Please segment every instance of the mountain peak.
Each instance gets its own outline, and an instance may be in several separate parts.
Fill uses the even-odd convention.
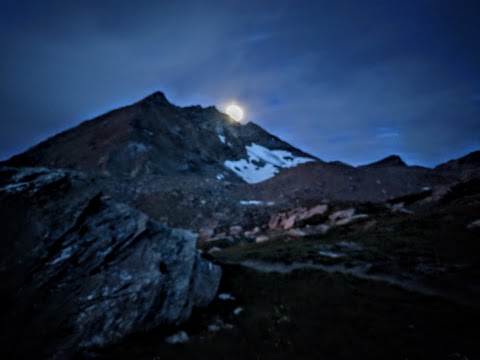
[[[153,93],[141,100],[141,102],[150,102],[158,104],[168,105],[172,105],[168,100],[163,92],[159,91],[157,91]]]
[[[391,155],[378,161],[370,164],[364,165],[366,167],[380,167],[399,166],[406,167],[407,165],[402,159],[400,156],[396,155]]]
[[[148,96],[131,106],[123,107],[81,124],[76,127],[56,135],[25,152],[11,158],[5,164],[19,166],[41,166],[73,169],[100,174],[114,179],[139,178],[152,175],[167,176],[192,176],[229,181],[241,181],[250,183],[263,181],[285,169],[307,161],[316,161],[314,157],[295,148],[252,123],[242,126],[231,121],[214,107],[203,108],[199,106],[179,107],[170,103],[162,92],[158,91]]]

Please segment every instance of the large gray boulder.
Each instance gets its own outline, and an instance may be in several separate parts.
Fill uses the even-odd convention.
[[[164,325],[178,324],[188,319],[194,306],[205,306],[215,297],[221,276],[221,269],[201,258],[196,249],[196,235],[186,230],[172,229],[152,220],[144,214],[103,196],[94,180],[80,173],[42,168],[0,168],[0,228],[2,233],[0,247],[0,297],[1,301],[0,326],[0,353],[4,356],[44,358],[70,358],[77,352],[118,342],[126,335]]]

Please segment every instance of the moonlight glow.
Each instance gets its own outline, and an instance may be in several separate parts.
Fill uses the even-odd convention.
[[[244,115],[243,111],[238,105],[232,104],[233,105],[229,105],[226,109],[226,113],[233,119],[238,122],[239,122],[243,119]]]

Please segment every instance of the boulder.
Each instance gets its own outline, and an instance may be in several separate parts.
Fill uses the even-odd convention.
[[[0,223],[2,230],[0,261],[2,312],[0,318],[0,346],[5,357],[69,359],[84,351],[116,343],[129,334],[146,330],[163,325],[177,325],[188,319],[194,306],[204,306],[214,299],[219,285],[221,269],[200,257],[196,249],[196,235],[186,230],[170,228],[152,220],[144,214],[102,195],[94,180],[80,173],[61,170],[0,168]]]

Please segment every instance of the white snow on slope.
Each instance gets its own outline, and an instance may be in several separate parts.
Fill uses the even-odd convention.
[[[221,135],[218,135],[219,138],[221,142],[225,144],[226,140],[225,141],[225,136]]]
[[[263,205],[272,206],[276,204],[272,201],[269,201],[265,203],[264,201],[256,200],[241,200],[240,203],[242,205],[255,205],[255,206],[259,205]]]
[[[242,205],[262,205],[263,203],[262,201],[256,200],[241,200],[240,203]]]
[[[224,166],[233,171],[245,181],[251,184],[264,181],[272,177],[277,174],[280,168],[290,168],[306,162],[315,161],[314,159],[303,157],[295,157],[291,152],[283,150],[271,150],[252,142],[252,145],[246,146],[246,150],[248,155],[248,159],[241,159],[237,161],[225,161]],[[262,165],[257,163],[262,161],[266,163]]]

